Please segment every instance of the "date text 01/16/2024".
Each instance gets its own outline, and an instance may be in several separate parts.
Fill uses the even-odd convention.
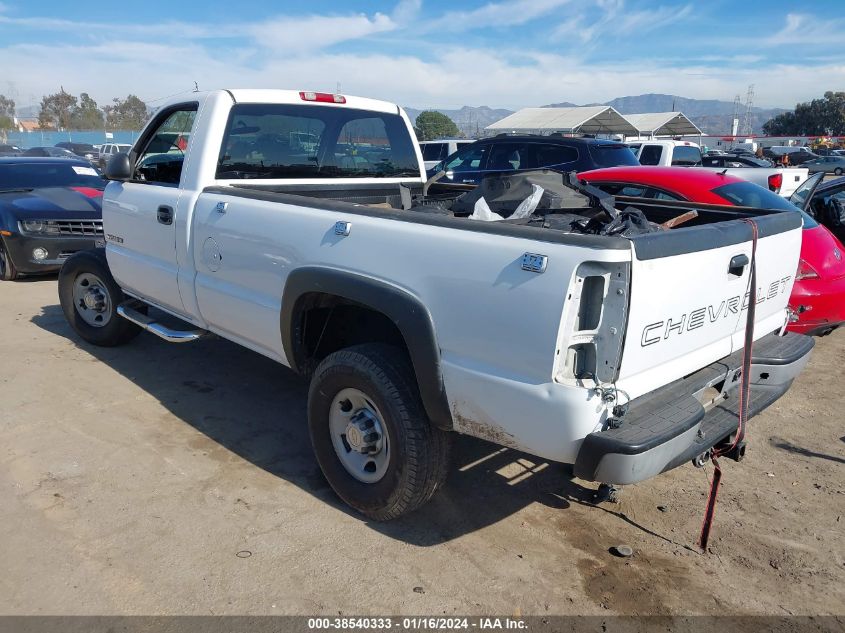
[[[462,617],[447,618],[439,617],[406,617],[399,619],[384,617],[343,617],[339,618],[308,618],[308,629],[313,630],[389,630],[393,629],[408,630],[467,630],[471,629],[490,630],[522,630],[527,628],[527,623],[520,618],[481,617],[474,619]]]

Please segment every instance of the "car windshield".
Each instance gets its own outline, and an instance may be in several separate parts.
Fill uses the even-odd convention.
[[[331,106],[263,104],[243,104],[233,106],[217,169],[217,179],[241,179],[338,178],[419,176],[420,170],[414,143],[403,119],[398,115]]]
[[[88,165],[79,165],[70,163],[49,162],[51,163],[14,163],[0,164],[0,191],[14,189],[29,189],[47,187],[89,187],[99,189],[103,189],[107,183],[97,172],[94,168]]]
[[[631,166],[635,166],[640,164],[631,148],[622,144],[598,143],[589,145],[590,155],[598,167]]]
[[[813,228],[818,225],[813,218],[790,202],[782,197],[751,182],[742,182],[723,185],[712,190],[716,194],[735,205],[763,209],[770,209],[788,211],[798,211],[804,219],[804,228]]]

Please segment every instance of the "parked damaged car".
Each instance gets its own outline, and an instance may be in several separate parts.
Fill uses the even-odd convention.
[[[616,196],[715,204],[730,204],[745,208],[776,209],[787,211],[802,211],[803,221],[802,243],[799,264],[789,303],[792,314],[788,330],[811,335],[825,335],[845,323],[845,248],[835,236],[806,212],[821,178],[819,174],[805,181],[788,200],[755,184],[730,175],[698,169],[685,169],[661,167],[642,167],[638,169],[619,169],[599,170],[578,174],[580,179]]]
[[[103,245],[101,201],[106,182],[85,159],[13,157],[0,159],[0,280],[10,281],[22,275],[42,274],[58,271],[68,257],[77,252]]]

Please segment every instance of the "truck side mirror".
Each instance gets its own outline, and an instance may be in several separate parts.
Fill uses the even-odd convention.
[[[125,181],[131,178],[132,173],[130,160],[128,154],[124,153],[119,153],[112,156],[109,160],[106,167],[105,174],[106,180]]]

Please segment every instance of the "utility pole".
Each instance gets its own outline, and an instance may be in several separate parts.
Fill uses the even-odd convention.
[[[752,134],[751,114],[753,105],[754,93],[754,84],[749,84],[748,89],[745,106],[746,108],[742,129],[742,133],[749,136]]]
[[[731,126],[730,135],[732,138],[731,146],[733,146],[735,139],[734,137],[737,135],[739,128],[739,111],[741,103],[741,98],[738,93],[735,97],[734,102],[732,122]]]

